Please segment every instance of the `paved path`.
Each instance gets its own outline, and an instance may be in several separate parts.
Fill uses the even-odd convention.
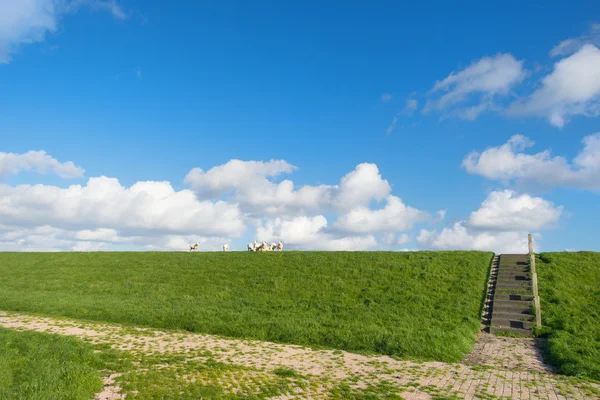
[[[205,354],[226,364],[249,368],[228,380],[220,377],[216,383],[233,393],[252,393],[253,384],[264,384],[266,376],[275,376],[274,371],[281,368],[291,368],[305,377],[306,383],[290,385],[287,393],[273,397],[279,399],[327,399],[336,388],[344,387],[352,393],[365,393],[375,389],[379,393],[394,393],[407,400],[433,399],[453,396],[469,399],[600,399],[600,385],[554,374],[543,362],[532,339],[499,338],[482,332],[472,354],[461,363],[423,362],[403,361],[384,356],[368,356],[339,351],[314,350],[296,346],[257,341],[227,339],[216,336],[130,327],[65,319],[46,318],[20,314],[0,312],[0,327],[29,330],[74,336],[95,344],[109,344],[114,348],[136,354],[154,355],[159,354],[178,356],[179,363],[202,359]],[[118,399],[123,397],[117,393],[120,375],[112,374],[105,377],[106,389],[97,399]],[[183,380],[215,385],[214,378],[187,369]],[[178,367],[170,364],[154,366],[162,370]]]

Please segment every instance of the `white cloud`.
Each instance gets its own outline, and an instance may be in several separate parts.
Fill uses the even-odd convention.
[[[292,172],[298,168],[282,160],[272,160],[267,162],[259,161],[245,161],[234,159],[222,165],[214,167],[205,172],[199,168],[192,169],[185,178],[185,182],[189,184],[201,194],[209,196],[215,196],[222,195],[237,189],[250,187],[263,186],[267,183],[271,183],[266,178]]]
[[[499,54],[493,57],[485,57],[474,62],[466,68],[456,73],[452,73],[442,81],[436,82],[430,93],[432,95],[440,92],[444,93],[440,98],[428,100],[423,111],[425,113],[435,110],[445,111],[448,115],[452,115],[466,119],[474,119],[481,113],[494,107],[493,100],[496,96],[506,96],[514,86],[522,81],[526,75],[523,65],[523,61],[518,61],[510,54]],[[460,106],[467,102],[471,102],[475,99],[475,104],[464,107]]]
[[[428,214],[403,203],[401,199],[391,194],[391,185],[383,178],[376,164],[362,163],[341,178],[336,185],[303,186],[295,189],[292,180],[274,181],[280,174],[293,172],[297,168],[282,160],[264,162],[234,160],[207,170],[193,169],[185,179],[197,192],[190,190],[175,191],[169,182],[143,181],[125,188],[116,178],[90,177],[85,185],[72,185],[65,188],[47,185],[0,185],[0,250],[21,250],[26,251],[135,249],[139,250],[186,249],[188,244],[199,241],[202,249],[220,249],[224,242],[241,241],[248,225],[256,225],[263,240],[281,239],[292,248],[338,250],[361,250],[377,248],[375,233],[389,233],[394,236],[426,218]],[[60,163],[44,153],[30,153],[15,156],[3,154],[0,163],[2,173],[15,173],[24,169],[75,176],[81,169],[70,163]],[[324,215],[328,213],[336,223],[330,228]]]
[[[394,97],[390,94],[385,93],[387,94],[382,94],[381,99],[382,102],[386,103],[390,101],[390,100]]]
[[[398,120],[398,117],[396,116],[394,116],[392,121],[391,123],[386,130],[386,132],[388,135],[392,133],[396,128]]]
[[[101,228],[96,229],[86,229],[79,231],[74,234],[74,238],[78,240],[100,242],[105,242],[120,243],[134,241],[141,237],[121,237],[117,230],[113,229]]]
[[[339,237],[326,233],[327,219],[321,215],[313,217],[308,217],[304,216],[286,220],[279,218],[272,219],[267,221],[262,225],[258,227],[256,235],[259,241],[278,240],[284,240],[286,248],[296,249],[349,251],[368,250],[377,247],[377,242],[374,236],[370,234],[362,235]]]
[[[365,206],[361,206],[353,209],[346,213],[341,215],[333,225],[333,229],[342,232],[361,233],[384,232],[396,232],[411,229],[417,222],[421,222],[427,218],[427,214],[421,211],[404,204],[400,198],[391,195],[386,198],[386,204],[383,208],[374,210]]]
[[[478,210],[472,212],[466,221],[460,221],[439,231],[422,229],[417,237],[417,241],[420,247],[445,250],[456,249],[493,251],[497,253],[526,253],[528,249],[527,242],[527,233],[550,228],[558,222],[563,211],[562,206],[556,207],[550,202],[539,197],[535,197],[525,194],[518,194],[509,190],[492,192],[481,204]],[[538,239],[542,236],[537,232],[533,233]]]
[[[401,245],[408,243],[412,240],[410,236],[406,233],[404,233],[400,235],[396,241],[396,244]]]
[[[445,219],[447,213],[447,209],[441,209],[443,210],[438,210],[436,213],[438,217],[439,220],[441,221]]]
[[[224,243],[228,242],[229,238],[213,237],[204,237],[196,235],[181,235],[165,234],[149,231],[140,236],[124,236],[120,236],[117,230],[107,229],[84,230],[78,231],[53,227],[47,225],[34,227],[0,226],[0,251],[92,251],[115,250],[172,250],[187,251],[190,243],[200,242],[200,250],[218,251]]]
[[[472,152],[463,160],[462,165],[469,173],[479,175],[491,180],[497,180],[509,182],[514,181],[525,184],[534,183],[549,186],[571,187],[596,191],[600,190],[600,132],[583,138],[584,149],[569,163],[564,157],[556,156],[552,157],[550,150],[532,154],[522,152],[535,143],[523,135],[512,136],[507,143],[497,147],[491,147],[482,152]]]
[[[233,200],[246,212],[280,216],[322,212],[326,210],[344,211],[368,204],[371,200],[384,200],[392,189],[389,183],[382,178],[376,165],[367,163],[360,164],[352,171],[343,177],[338,185],[303,186],[296,190],[292,181],[286,180],[276,183],[270,179],[282,174],[294,171],[295,167],[282,160],[275,160],[267,162],[232,160],[225,164],[211,168],[206,172],[198,168],[193,169],[184,180],[203,197],[212,198],[226,194],[231,194]]]
[[[560,128],[564,126],[572,116],[581,115],[592,117],[600,115],[600,49],[590,44],[586,44],[575,53],[555,63],[553,72],[542,79],[541,87],[524,100],[519,100],[512,103],[507,111],[511,115],[534,115],[546,117],[552,125]]]
[[[418,106],[418,101],[415,99],[408,99],[407,98],[406,103],[404,110],[402,112],[407,115],[412,115],[416,110]]]
[[[563,210],[562,206],[556,207],[550,202],[540,197],[533,197],[527,194],[518,194],[510,190],[494,191],[482,203],[479,209],[471,214],[467,222],[468,226],[481,229],[511,231],[525,231],[538,230],[550,227],[558,222]]]
[[[574,38],[570,38],[562,41],[556,46],[551,50],[550,54],[552,57],[569,55],[577,51],[586,44],[591,44],[600,47],[600,24],[593,24],[590,28],[589,32],[579,37]]]
[[[0,177],[7,175],[16,174],[22,171],[34,171],[43,174],[53,173],[63,178],[73,178],[82,177],[84,173],[84,169],[77,166],[71,161],[61,163],[49,155],[44,151],[31,151],[21,154],[8,153],[0,152]]]
[[[204,236],[238,236],[245,227],[243,216],[235,205],[222,202],[199,201],[191,191],[187,190],[176,192],[168,182],[139,182],[128,188],[124,187],[114,178],[99,177],[89,179],[86,186],[72,185],[65,189],[53,186],[39,185],[22,185],[15,187],[0,184],[0,219],[6,224],[18,226],[36,226],[47,225],[58,228],[72,230],[86,229],[91,230],[102,228],[128,232],[128,236],[136,236],[141,233],[160,235],[168,234],[191,235],[200,233]],[[105,234],[110,231],[99,231]],[[92,237],[84,238],[89,241]]]
[[[114,0],[79,0],[79,2],[85,4],[89,5],[93,9],[95,9],[108,12],[118,19],[122,20],[128,18],[128,15],[122,7]]]
[[[88,6],[92,8],[107,11],[117,18],[122,19],[126,18],[126,14],[123,10],[115,1],[87,0],[1,0],[0,5],[0,63],[7,63],[11,61],[11,55],[17,51],[20,46],[43,41],[48,33],[55,33],[58,23],[61,16],[67,13],[74,12],[82,6]]]
[[[497,253],[527,253],[527,233],[510,231],[506,232],[501,232],[473,231],[467,228],[463,222],[458,222],[449,228],[445,228],[440,232],[435,231],[421,230],[416,240],[422,248],[428,248],[444,250],[451,250],[455,249],[468,250],[472,250],[493,251]]]

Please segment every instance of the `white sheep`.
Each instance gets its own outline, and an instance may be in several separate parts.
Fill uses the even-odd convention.
[[[269,247],[269,250],[272,251],[276,250],[277,249],[277,245],[276,243],[272,243]]]
[[[199,242],[198,242],[194,244],[190,244],[189,252],[190,251],[198,251],[199,247]]]
[[[223,247],[223,251],[226,252],[230,249],[229,248],[228,244],[224,244]]]
[[[278,251],[282,251],[283,249],[283,244],[280,240],[277,245],[277,249]]]
[[[247,246],[248,251],[255,251],[255,247],[254,247],[253,243],[249,243]]]

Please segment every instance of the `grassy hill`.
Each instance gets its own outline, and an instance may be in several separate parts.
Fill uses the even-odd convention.
[[[0,309],[165,328],[177,328],[196,332],[356,351],[381,353],[403,357],[456,361],[471,349],[480,325],[480,310],[492,253],[458,251],[454,252],[420,252],[410,253],[374,252],[190,253],[0,253]]]
[[[539,278],[539,289],[544,330],[548,337],[548,354],[552,363],[559,367],[559,372],[571,375],[593,378],[600,381],[600,253],[586,252],[576,253],[542,253],[536,265]]]

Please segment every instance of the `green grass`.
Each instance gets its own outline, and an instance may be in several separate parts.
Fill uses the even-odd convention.
[[[191,253],[0,253],[0,309],[162,328],[177,328],[196,332],[364,352],[387,354],[401,357],[457,361],[470,351],[480,327],[480,310],[492,253],[458,251],[454,252],[417,252],[413,253],[369,252]]]
[[[548,336],[547,354],[550,362],[558,367],[561,373],[600,380],[600,253],[586,252],[576,253],[542,253],[536,264],[541,305],[543,328],[543,333]]]
[[[23,400],[32,399],[38,400],[55,399],[91,399],[94,393],[99,392],[103,386],[100,370],[105,367],[102,356],[94,352],[92,347],[82,342],[72,338],[32,332],[18,332],[0,328],[0,399],[6,400],[15,399]]]

